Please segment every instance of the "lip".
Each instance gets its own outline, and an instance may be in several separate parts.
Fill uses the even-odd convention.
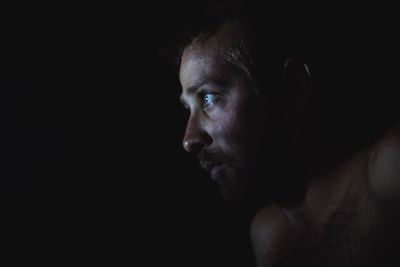
[[[225,164],[223,163],[219,164],[217,164],[212,167],[210,171],[211,177],[213,178],[224,168]]]

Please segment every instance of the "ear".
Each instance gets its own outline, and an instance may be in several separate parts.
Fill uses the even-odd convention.
[[[284,64],[282,69],[282,73],[284,84],[284,89],[287,89],[286,93],[297,95],[310,96],[312,92],[311,87],[311,77],[310,70],[308,66],[303,59],[296,58],[288,58]]]

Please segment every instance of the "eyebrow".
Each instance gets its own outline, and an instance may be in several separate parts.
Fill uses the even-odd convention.
[[[203,80],[191,86],[186,89],[188,95],[192,95],[195,94],[198,89],[206,84],[213,83],[214,81],[207,80]],[[187,105],[187,104],[185,100],[183,99],[183,95],[182,93],[180,97],[180,101],[184,107],[185,106]]]

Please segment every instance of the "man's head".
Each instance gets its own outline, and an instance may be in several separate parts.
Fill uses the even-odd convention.
[[[226,16],[207,31],[200,32],[185,45],[180,57],[179,77],[182,87],[181,101],[190,114],[187,123],[183,144],[185,150],[198,156],[201,165],[220,186],[224,198],[230,202],[256,201],[261,202],[268,201],[275,197],[282,197],[294,188],[286,185],[287,191],[281,189],[286,182],[281,178],[288,173],[280,167],[286,165],[296,168],[296,164],[288,162],[295,154],[304,131],[304,108],[293,108],[293,104],[304,105],[303,96],[309,88],[309,75],[307,66],[299,60],[289,59],[285,61],[280,55],[271,53],[265,42],[255,42],[246,23],[238,17]],[[296,187],[299,182],[293,181],[292,186]],[[293,180],[301,180],[298,176]]]
[[[244,183],[251,177],[245,177],[251,164],[253,154],[256,150],[257,145],[254,141],[261,142],[260,130],[263,124],[262,109],[249,77],[245,70],[226,59],[225,53],[229,53],[227,47],[233,37],[232,25],[226,23],[218,32],[205,40],[197,39],[187,46],[182,55],[179,76],[183,88],[181,98],[183,104],[190,112],[186,130],[183,141],[183,145],[186,151],[196,154],[199,158],[201,166],[210,172],[212,178],[220,184],[224,196],[230,200],[236,199],[240,195],[239,191],[245,188]]]

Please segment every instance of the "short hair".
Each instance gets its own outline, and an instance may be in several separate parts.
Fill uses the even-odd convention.
[[[289,40],[292,35],[287,32],[279,38],[273,36],[281,32],[276,31],[272,17],[261,13],[259,7],[253,4],[248,4],[235,1],[229,3],[218,1],[198,10],[187,23],[184,28],[169,46],[167,49],[168,56],[171,57],[176,68],[179,68],[181,57],[185,48],[195,40],[205,41],[219,30],[223,26],[225,22],[229,22],[232,27],[233,33],[233,41],[226,46],[223,56],[226,61],[234,64],[244,71],[251,80],[257,93],[274,93],[270,90],[266,90],[266,88],[272,88],[278,84],[277,80],[280,76],[281,67],[289,54],[292,55],[301,56],[298,49],[294,54],[295,47],[295,39]]]
[[[312,78],[313,94],[319,130],[322,136],[329,141],[333,150],[350,155],[374,141],[399,122],[400,113],[396,89],[399,85],[390,79],[390,59],[393,54],[381,45],[382,36],[368,27],[368,19],[357,14],[331,10],[330,14],[312,7],[274,6],[270,3],[265,6],[251,2],[243,3],[239,1],[229,3],[219,2],[197,8],[196,16],[191,12],[191,21],[185,21],[186,26],[170,47],[175,47],[175,53],[168,53],[174,60],[175,66],[179,67],[180,59],[185,47],[197,37],[206,38],[215,34],[226,21],[231,22],[235,30],[235,42],[228,45],[231,51],[230,60],[244,68],[250,76],[259,92],[273,95],[279,93],[281,73],[281,68],[288,57],[300,57],[310,65]],[[379,24],[374,27],[379,31]]]

